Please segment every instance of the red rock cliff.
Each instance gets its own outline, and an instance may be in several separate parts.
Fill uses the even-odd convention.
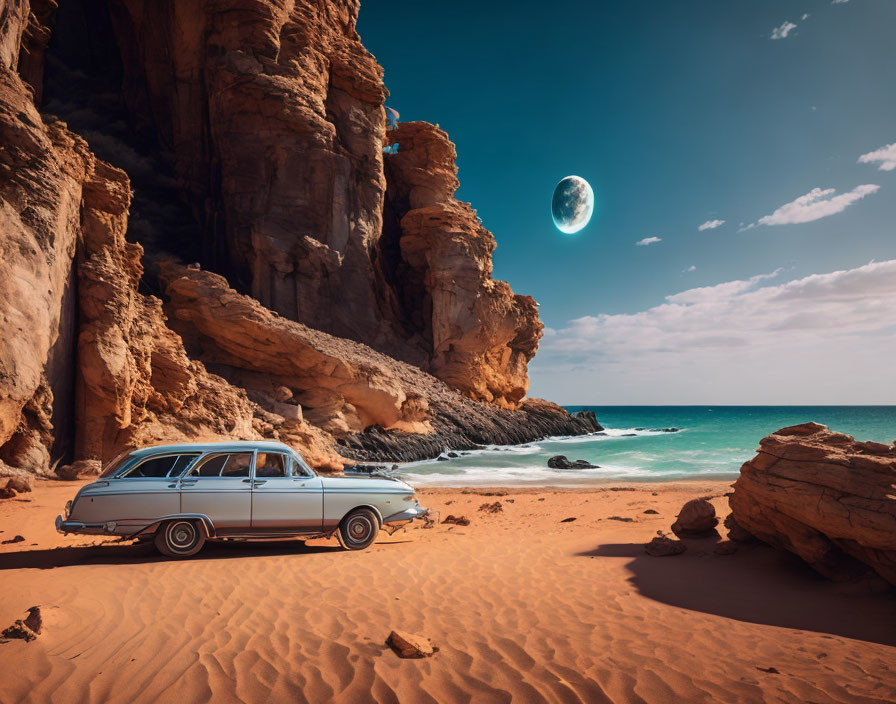
[[[107,5],[71,0],[66,6],[91,32],[58,26],[53,0],[0,0],[0,321],[0,474],[50,473],[61,460],[107,460],[123,448],[171,440],[275,437],[296,447],[317,467],[340,468],[346,456],[363,459],[416,459],[482,443],[524,442],[543,435],[581,433],[600,428],[591,414],[574,417],[548,402],[525,401],[526,369],[542,332],[533,301],[490,277],[494,239],[467,204],[456,202],[455,148],[438,128],[414,122],[391,134],[402,146],[383,163],[384,124],[382,71],[354,32],[358,2],[247,0],[111,0]],[[169,261],[165,232],[149,232],[147,255],[140,243],[154,221],[144,218],[133,228],[134,192],[127,172],[96,157],[86,142],[58,118],[38,112],[41,97],[84,70],[59,74],[61,44],[81,53],[80,42],[100,42],[99,66],[107,64],[113,38],[121,49],[122,91],[135,130],[147,127],[158,137],[157,163],[170,158],[177,187],[191,206],[211,272]],[[107,93],[111,73],[84,89],[104,85],[103,106],[120,99]],[[126,147],[128,169],[147,169]],[[102,147],[109,137],[93,128],[88,138]],[[45,53],[58,72],[46,83]],[[65,101],[51,98],[54,109],[67,110]],[[154,274],[146,276],[143,261],[153,262]]]
[[[119,44],[123,49],[128,98],[133,114],[151,120],[163,146],[174,154],[176,172],[188,188],[205,232],[205,266],[225,274],[238,288],[287,318],[357,341],[424,368],[474,398],[514,408],[527,391],[527,363],[535,353],[541,329],[533,299],[513,294],[508,284],[491,279],[491,256],[496,243],[468,206],[452,199],[457,186],[454,148],[443,131],[425,124],[404,125],[390,137],[402,145],[384,173],[385,95],[381,69],[355,32],[358,2],[273,2],[268,0],[162,1],[121,0],[111,3]],[[383,237],[383,210],[387,179],[392,203],[391,215],[402,221]]]

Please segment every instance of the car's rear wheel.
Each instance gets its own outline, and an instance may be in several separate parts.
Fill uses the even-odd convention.
[[[173,520],[165,523],[157,530],[154,541],[156,547],[163,555],[175,557],[187,557],[197,554],[204,545],[206,538],[204,530],[198,521],[182,520]]]
[[[353,550],[361,550],[366,548],[374,542],[380,527],[376,516],[370,509],[357,509],[345,517],[339,527],[341,542],[346,549]]]

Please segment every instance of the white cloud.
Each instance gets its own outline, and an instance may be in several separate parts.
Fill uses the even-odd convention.
[[[770,38],[773,40],[785,39],[792,31],[797,25],[789,21],[785,21],[779,26],[774,28],[771,33]]]
[[[711,286],[691,289],[666,297],[662,303],[641,312],[626,314],[598,314],[571,320],[565,328],[548,332],[532,367],[533,393],[568,403],[616,404],[735,403],[801,404],[890,403],[896,383],[896,365],[891,364],[896,348],[896,259],[775,284],[782,270]]]
[[[801,17],[801,21],[804,21],[808,19],[810,15],[809,13],[804,13]]]
[[[832,188],[826,189],[814,188],[809,193],[781,206],[771,214],[760,218],[757,224],[768,226],[807,223],[842,212],[849,206],[865,197],[878,191],[880,186],[872,184],[863,184],[850,191],[835,196],[836,190]],[[756,224],[740,227],[740,232],[754,228]]]
[[[861,155],[858,160],[859,163],[873,163],[880,162],[879,170],[884,171],[891,171],[896,170],[896,142],[880,148],[871,152]]]
[[[694,265],[692,265],[686,269],[683,273],[688,273],[696,271],[696,266]]]
[[[717,228],[724,224],[727,221],[720,219],[716,219],[712,220],[709,220],[705,222],[698,227],[698,231],[703,231]]]
[[[662,241],[662,239],[658,237],[653,236],[651,237],[647,237],[640,240],[635,244],[638,246],[647,246],[651,244],[657,243]]]
[[[830,4],[843,4],[849,2],[849,0],[832,0],[832,3]]]

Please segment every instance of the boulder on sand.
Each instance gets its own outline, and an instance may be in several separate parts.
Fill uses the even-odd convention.
[[[672,539],[666,536],[657,536],[645,545],[645,551],[648,555],[658,557],[679,555],[685,552],[686,548],[685,544],[679,540]]]
[[[56,473],[59,478],[66,481],[73,481],[82,478],[97,476],[102,472],[102,465],[100,461],[95,459],[86,459],[84,460],[79,460],[71,464],[61,466],[57,468]]]
[[[6,489],[11,489],[16,492],[21,493],[31,492],[32,490],[31,482],[28,478],[21,476],[14,476],[9,478],[6,484]]]
[[[837,580],[850,579],[870,567],[891,584],[896,585],[896,479],[896,445],[859,441],[815,423],[806,423],[782,429],[761,440],[758,454],[744,465],[729,500],[734,521],[755,537],[773,546],[793,552],[824,576]]]
[[[470,519],[464,516],[459,516],[449,515],[441,522],[444,524],[451,524],[461,526],[466,526],[470,525]]]
[[[438,649],[431,644],[428,639],[418,635],[411,634],[406,632],[393,630],[390,634],[386,642],[396,653],[400,658],[420,658],[431,657]]]
[[[671,528],[676,535],[683,536],[697,537],[709,535],[714,532],[718,522],[714,506],[708,500],[700,498],[688,501],[682,508]]]

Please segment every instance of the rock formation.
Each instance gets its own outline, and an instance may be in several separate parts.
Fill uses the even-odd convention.
[[[399,152],[386,156],[387,204],[383,246],[387,251],[396,238],[400,255],[393,276],[404,320],[425,343],[424,367],[436,376],[475,398],[515,409],[528,390],[527,365],[534,355],[543,330],[533,298],[514,294],[507,283],[493,280],[491,257],[496,245],[493,235],[483,227],[471,205],[456,201],[453,196],[458,186],[455,149],[445,132],[428,123],[402,123],[389,137],[399,144]]]
[[[0,232],[0,319],[4,325],[0,343],[0,469],[5,473],[46,471],[49,464],[54,394],[64,396],[73,341],[74,301],[72,263],[80,233],[80,208],[83,186],[88,177],[90,158],[85,142],[52,120],[45,124],[32,101],[32,91],[17,73],[19,41],[30,32],[28,4],[3,3],[2,62],[0,66]]]
[[[386,461],[420,459],[437,455],[446,446],[464,450],[485,443],[510,443],[547,435],[590,432],[600,429],[593,415],[586,412],[572,416],[553,404],[529,402],[513,412],[462,397],[442,382],[414,366],[389,357],[358,343],[317,331],[273,313],[248,296],[237,294],[220,275],[170,263],[161,267],[172,327],[182,334],[191,353],[234,384],[247,389],[250,397],[270,412],[290,418],[303,418],[341,439],[340,452],[352,458]]]
[[[896,584],[896,499],[893,488],[896,483],[896,445],[856,441],[850,436],[830,431],[815,422],[781,429],[763,439],[757,456],[744,465],[729,500],[736,524],[764,542],[794,552],[820,573],[832,579],[844,579],[855,575],[860,567],[869,566],[892,584]]]
[[[584,460],[578,459],[580,460],[571,461],[564,455],[556,455],[548,459],[547,464],[548,468],[567,470],[573,470],[598,468],[598,466]]]
[[[682,554],[686,551],[687,547],[683,542],[663,535],[654,537],[651,541],[644,546],[645,551],[648,555],[656,557],[669,556],[674,556]]]
[[[453,199],[457,184],[454,147],[444,132],[426,123],[403,124],[388,137],[401,146],[384,167],[382,149],[386,139],[382,70],[355,33],[358,2],[273,3],[266,0],[154,2],[121,0],[110,5],[119,46],[125,47],[124,67],[127,98],[133,115],[148,116],[163,148],[175,154],[175,173],[184,182],[204,232],[203,265],[226,276],[237,289],[287,318],[353,340],[420,367],[476,399],[516,408],[528,388],[526,367],[535,352],[542,328],[534,300],[491,278],[491,256],[496,244],[470,207]]]
[[[124,448],[172,440],[275,437],[300,449],[314,466],[337,469],[348,459],[377,461],[431,458],[443,451],[600,430],[593,413],[570,415],[552,403],[526,399],[528,365],[543,330],[533,300],[490,278],[495,242],[468,204],[458,203],[454,147],[441,129],[412,122],[386,134],[382,70],[356,34],[357,0],[282,3],[269,0],[110,0],[108,4],[71,0],[57,10],[54,0],[0,0],[0,321],[0,474],[87,475]],[[43,99],[76,120],[84,116],[51,93],[94,70],[103,71],[101,105],[125,105],[130,116],[115,127],[153,157],[143,165],[128,144],[109,151],[100,113],[82,139],[59,118],[38,111]],[[175,209],[170,193],[182,195],[189,225],[167,232],[160,219],[134,218],[134,170],[143,204],[153,204],[145,173],[165,163],[173,170],[156,209]],[[59,73],[67,57],[93,52],[93,64]],[[184,266],[178,258],[202,251],[201,266]],[[400,143],[399,153],[383,155],[386,141]]]
[[[690,536],[695,537],[715,534],[715,529],[718,524],[715,508],[710,501],[704,498],[697,498],[685,503],[678,515],[676,521],[672,524],[671,529],[677,536]]]

